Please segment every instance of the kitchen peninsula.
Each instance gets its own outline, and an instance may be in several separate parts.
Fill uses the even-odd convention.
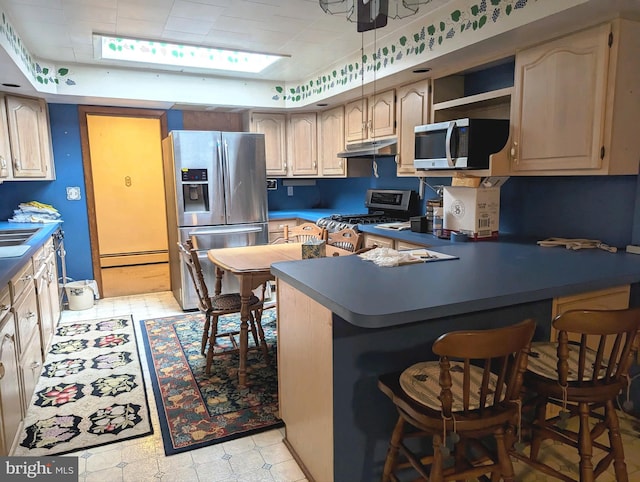
[[[570,250],[561,247],[545,248],[537,246],[534,240],[509,240],[504,238],[498,241],[439,244],[434,250],[459,257],[451,260],[384,268],[354,256],[276,263],[271,268],[277,280],[279,320],[278,347],[280,411],[286,426],[286,442],[312,480],[326,482],[379,480],[388,442],[396,417],[394,406],[376,387],[378,374],[404,369],[415,362],[434,358],[430,346],[439,335],[452,330],[494,328],[533,318],[537,321],[536,340],[550,339],[551,320],[560,300],[587,293],[605,300],[620,296],[629,304],[629,288],[631,284],[631,304],[636,306],[634,285],[640,281],[640,256],[619,252],[615,254],[596,249]]]

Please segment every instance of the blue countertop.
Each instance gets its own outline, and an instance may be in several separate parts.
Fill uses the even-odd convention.
[[[52,234],[62,226],[62,222],[48,223],[24,223],[0,222],[0,229],[40,229],[26,243],[31,247],[22,256],[9,258],[0,258],[0,286],[7,284],[16,273],[28,262],[35,252],[51,238]]]
[[[453,243],[424,234],[412,233],[434,241],[434,250],[460,257],[459,259],[431,262],[394,267],[380,267],[357,256],[347,256],[276,263],[272,267],[272,273],[329,309],[351,324],[366,328],[380,328],[513,305],[639,282],[640,278],[640,256],[623,252],[611,253],[597,249],[569,250],[562,247],[538,247],[534,241],[521,242],[504,239],[493,241]],[[398,238],[411,235],[401,231],[389,237]]]
[[[319,219],[323,217],[329,216],[338,212],[334,209],[302,209],[300,210],[289,210],[269,211],[268,216],[270,220],[298,218],[306,220],[315,223]]]

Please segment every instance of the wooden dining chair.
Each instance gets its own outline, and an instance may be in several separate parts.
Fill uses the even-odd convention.
[[[341,230],[327,233],[327,244],[332,245],[351,252],[356,252],[362,247],[363,239],[362,234],[351,228],[346,228]]]
[[[179,253],[186,266],[194,285],[198,298],[198,308],[205,316],[201,346],[201,353],[206,356],[205,374],[210,374],[214,356],[240,350],[235,337],[239,336],[239,331],[232,331],[218,332],[218,326],[219,316],[241,312],[241,297],[239,293],[229,293],[221,294],[224,271],[216,269],[217,278],[214,295],[210,295],[205,280],[197,252],[193,246],[192,242],[189,238],[184,244],[178,243]],[[261,348],[266,359],[268,359],[268,348],[261,323],[264,301],[265,286],[262,290],[262,299],[255,295],[251,295],[249,325],[256,348]],[[219,352],[215,352],[216,340],[222,337],[227,338],[231,344],[232,349]]]
[[[524,378],[525,387],[536,395],[526,404],[535,408],[535,417],[531,426],[531,444],[529,457],[518,453],[512,454],[536,469],[560,480],[569,481],[576,480],[560,472],[541,460],[542,443],[545,438],[574,447],[579,452],[579,481],[584,482],[594,481],[613,462],[617,482],[629,481],[628,477],[615,403],[617,395],[627,386],[629,369],[635,350],[635,340],[640,324],[640,308],[623,310],[575,310],[564,312],[553,321],[553,326],[558,332],[558,342],[533,343],[528,368]],[[547,418],[547,404],[552,404],[560,407],[559,415]],[[594,447],[605,453],[596,464],[593,459]],[[604,433],[608,434],[609,444],[601,443],[596,440]],[[572,425],[568,422],[573,418],[577,418],[577,424]]]
[[[303,242],[315,239],[323,240],[327,239],[326,229],[310,222],[306,223],[303,223],[296,226],[290,227],[286,224],[284,226],[283,239],[287,242]]]
[[[520,396],[523,374],[526,369],[528,352],[535,328],[535,322],[529,319],[514,325],[496,329],[452,332],[442,335],[433,343],[433,352],[439,356],[439,361],[420,362],[401,372],[384,375],[379,378],[378,388],[392,400],[399,415],[391,437],[383,471],[383,482],[403,480],[415,471],[420,477],[407,480],[450,481],[464,480],[490,473],[492,480],[514,481],[514,471],[508,452],[519,428]],[[428,447],[428,443],[415,438],[430,438],[432,450],[424,454],[417,447]],[[454,457],[451,464],[447,460],[450,454]],[[486,444],[486,437],[492,439],[492,444]]]

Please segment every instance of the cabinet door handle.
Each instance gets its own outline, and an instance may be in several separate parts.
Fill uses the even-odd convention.
[[[34,361],[30,366],[31,370],[34,371],[37,369],[39,369],[41,365],[40,362]]]
[[[0,304],[0,311],[10,310],[10,306],[5,304]]]
[[[26,318],[30,319],[31,318],[32,318],[36,316],[36,313],[30,311],[26,313]]]
[[[22,278],[20,278],[20,281],[31,281],[33,280],[33,276],[32,275],[28,275]]]
[[[313,164],[313,169],[317,169],[317,162],[314,161]]]
[[[510,150],[510,153],[513,163],[518,164],[518,145],[517,141],[514,141]]]
[[[0,364],[0,380],[4,378],[5,372],[5,368],[3,363],[1,361]]]

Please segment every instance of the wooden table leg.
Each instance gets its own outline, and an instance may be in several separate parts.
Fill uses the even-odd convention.
[[[241,307],[240,342],[239,363],[238,380],[239,386],[245,386],[246,382],[246,368],[248,345],[248,322],[250,313],[249,304],[252,293],[250,285],[250,281],[247,276],[242,276],[240,281]]]

